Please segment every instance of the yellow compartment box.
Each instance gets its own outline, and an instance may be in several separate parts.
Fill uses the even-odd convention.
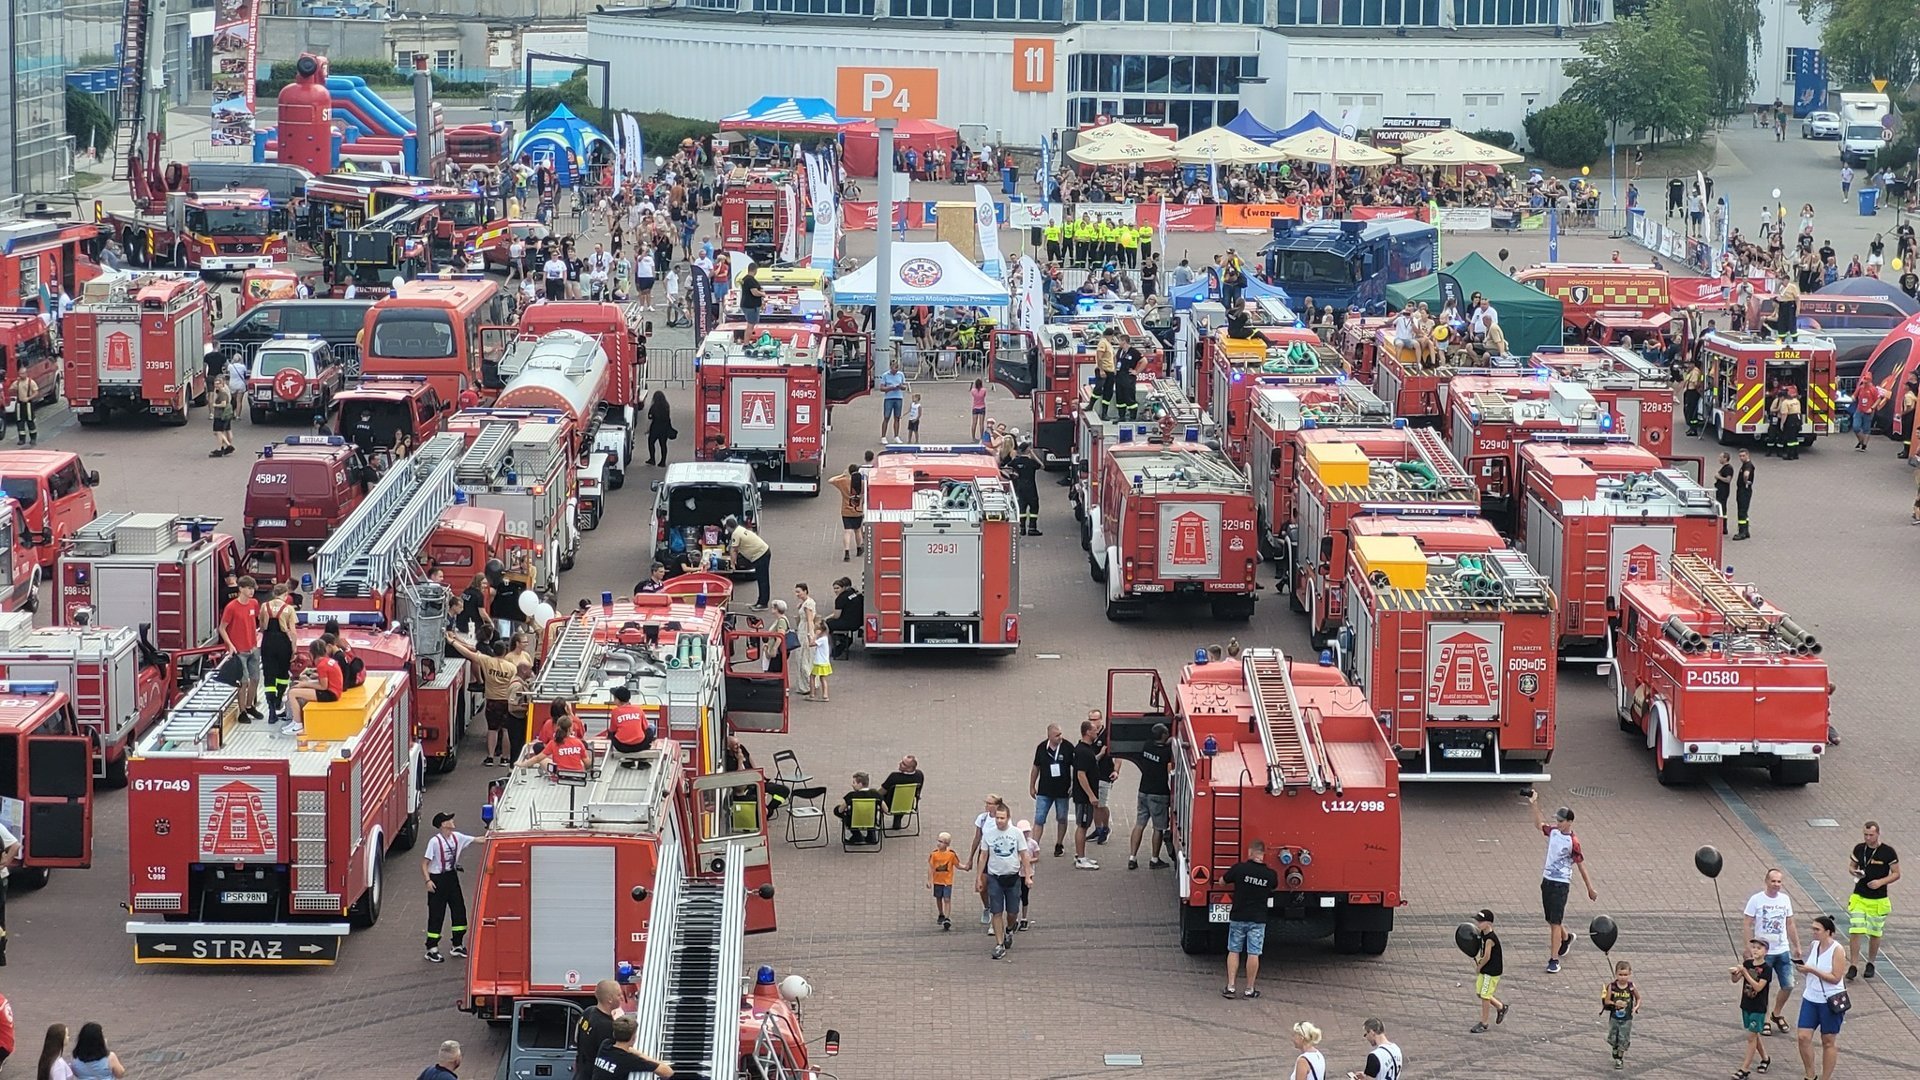
[[[392,677],[368,673],[363,684],[344,692],[338,702],[325,703],[313,702],[306,705],[301,713],[305,739],[312,740],[338,741],[350,738],[365,728],[369,704],[380,700],[384,692],[385,679]]]
[[[1398,590],[1419,591],[1426,587],[1427,565],[1425,556],[1416,539],[1402,536],[1366,536],[1354,538],[1356,556],[1363,573],[1370,578],[1376,573],[1384,574],[1390,586]]]
[[[1308,443],[1305,454],[1309,466],[1327,487],[1364,487],[1370,483],[1370,472],[1368,458],[1360,447],[1345,443]]]

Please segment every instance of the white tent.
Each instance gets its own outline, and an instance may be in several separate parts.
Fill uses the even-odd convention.
[[[928,305],[1005,306],[1010,300],[1005,284],[987,275],[948,242],[897,242],[891,245],[892,275],[891,302],[897,306]],[[876,303],[876,264],[871,261],[832,283],[835,302],[842,305],[872,305]]]

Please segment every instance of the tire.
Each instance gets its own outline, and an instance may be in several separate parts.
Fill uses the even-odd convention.
[[[1089,549],[1088,562],[1091,579],[1095,582],[1103,584],[1107,581],[1108,575],[1107,568],[1101,567]],[[1090,538],[1089,545],[1090,550]]]
[[[418,839],[421,821],[420,812],[417,810],[406,818],[396,836],[389,852],[406,852],[411,850],[415,845]]]
[[[372,879],[367,888],[349,909],[348,918],[352,928],[363,930],[370,929],[377,923],[381,912],[383,893],[383,865],[384,853],[380,853],[373,861]]]
[[[1213,925],[1208,921],[1209,909],[1204,906],[1195,907],[1182,902],[1180,908],[1180,939],[1183,952],[1193,956],[1218,955],[1223,951],[1214,947]]]
[[[190,421],[190,394],[188,388],[183,386],[180,390],[175,409],[167,414],[165,421],[169,426],[180,427],[187,426]]]
[[[1333,945],[1335,953],[1345,955],[1358,955],[1363,949],[1363,932],[1356,930],[1336,930],[1333,935]]]
[[[1211,602],[1211,615],[1215,622],[1245,622],[1251,619],[1254,612],[1254,603],[1251,597],[1240,596],[1216,599]]]
[[[1769,763],[1769,771],[1771,782],[1777,786],[1804,786],[1819,782],[1820,761],[1781,760],[1777,758]]]
[[[1118,622],[1130,620],[1138,615],[1138,610],[1135,605],[1127,601],[1108,598],[1105,603],[1105,616],[1109,621]]]
[[[626,472],[622,469],[611,469],[608,478],[608,485],[610,490],[619,490],[624,487],[626,480]]]
[[[1091,551],[1091,529],[1090,522],[1083,517],[1080,521],[1079,526],[1080,545],[1084,551]]]
[[[1363,955],[1376,956],[1382,955],[1386,950],[1390,934],[1390,931],[1360,931],[1360,951]]]
[[[265,424],[268,420],[269,416],[268,412],[256,404],[249,403],[248,414],[250,423],[257,425]]]
[[[88,413],[75,413],[75,418],[80,425],[86,427],[96,427],[102,425],[105,421],[106,417],[104,409],[96,404]],[[0,428],[0,437],[4,437],[4,430]]]
[[[22,604],[22,609],[29,613],[37,613],[40,607],[39,588],[42,582],[40,570],[36,568],[32,573],[31,586]]]
[[[1667,756],[1666,740],[1662,734],[1655,748],[1655,762],[1658,780],[1662,786],[1671,787],[1686,785],[1692,781],[1691,770],[1681,756]]]
[[[563,552],[559,557],[557,566],[559,571],[564,572],[574,569],[576,553],[571,550]]]
[[[124,788],[128,782],[128,757],[124,748],[122,753],[117,759],[109,760],[104,768],[104,776],[101,782],[102,787],[112,789]]]
[[[24,867],[11,871],[10,883],[24,891],[31,891],[44,888],[50,879],[51,869],[44,867]]]

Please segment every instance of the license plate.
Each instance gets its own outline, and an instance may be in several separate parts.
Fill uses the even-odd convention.
[[[288,523],[287,519],[258,519],[255,523],[256,527],[286,527]]]
[[[1231,904],[1209,904],[1209,923],[1230,923]]]
[[[1165,592],[1166,588],[1163,584],[1157,583],[1144,583],[1133,586],[1133,591],[1144,594],[1157,594]]]
[[[1447,747],[1442,749],[1442,757],[1448,759],[1481,759],[1484,754],[1483,748],[1473,747]]]
[[[1688,763],[1719,763],[1723,761],[1723,755],[1716,753],[1689,753],[1684,755],[1684,761]]]
[[[221,903],[226,904],[263,904],[268,902],[268,893],[261,891],[227,891],[221,893]]]

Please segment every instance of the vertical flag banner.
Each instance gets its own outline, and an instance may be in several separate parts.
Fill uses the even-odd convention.
[[[809,201],[812,207],[814,226],[809,265],[833,274],[837,266],[840,216],[834,179],[839,171],[832,149],[822,148],[804,155]]]
[[[212,48],[213,86],[210,141],[214,146],[250,146],[254,143],[257,45],[258,32],[256,0],[229,0],[217,6]]]
[[[630,171],[635,178],[642,178],[648,174],[648,165],[645,152],[644,138],[637,117],[632,114],[624,114],[623,123],[626,132],[630,166]]]
[[[984,185],[974,184],[975,217],[981,260],[981,268],[989,277],[1001,278],[1003,262],[998,233],[997,212],[993,198]]]
[[[1162,252],[1170,251],[1170,243],[1168,231],[1168,213],[1166,200],[1163,194],[1159,201],[1159,216],[1157,229],[1158,235],[1157,242]]]
[[[710,307],[712,292],[712,283],[709,275],[700,265],[696,264],[692,267],[690,275],[693,300],[692,307],[692,336],[696,346],[704,341],[711,328]]]
[[[782,188],[782,197],[786,214],[786,228],[782,230],[779,245],[779,262],[790,266],[799,260],[800,238],[804,224],[797,183],[791,181]]]
[[[1042,139],[1040,151],[1040,167],[1039,172],[1041,204],[1043,209],[1050,208],[1050,195],[1053,171],[1051,138]]]
[[[1017,299],[1019,303],[1018,328],[1038,335],[1042,331],[1046,318],[1044,287],[1041,268],[1030,256],[1022,255],[1020,261],[1020,289]]]

